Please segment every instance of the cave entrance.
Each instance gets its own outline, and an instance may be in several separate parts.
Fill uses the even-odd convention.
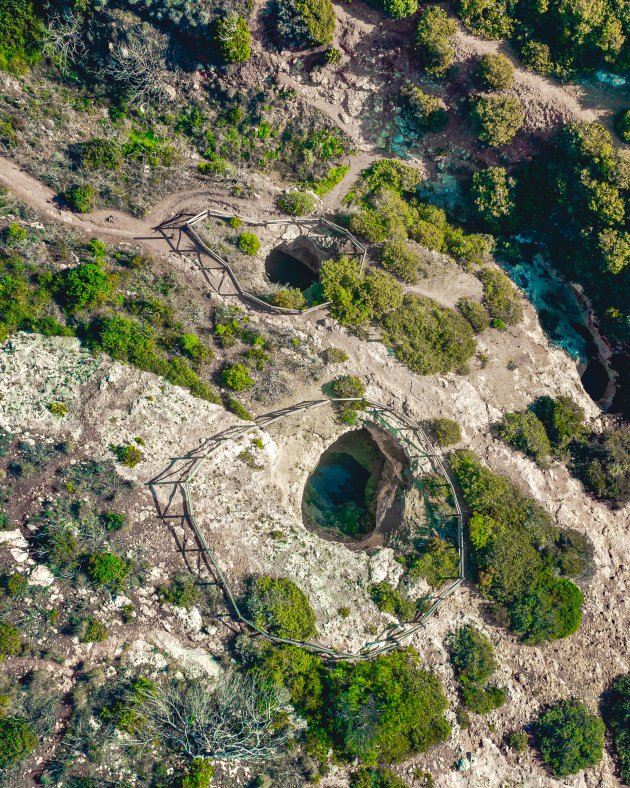
[[[318,282],[320,266],[325,254],[307,236],[301,236],[290,243],[280,245],[272,249],[266,258],[265,269],[269,281],[275,284],[288,286],[304,291]]]
[[[375,494],[382,471],[385,458],[368,430],[363,428],[344,434],[322,453],[317,466],[307,481],[302,502],[302,510],[305,523],[311,530],[322,531],[330,538],[341,541],[362,539],[375,529]]]

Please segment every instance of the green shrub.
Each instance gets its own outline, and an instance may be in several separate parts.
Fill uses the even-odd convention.
[[[509,733],[507,737],[507,744],[510,749],[520,753],[524,752],[527,749],[529,741],[527,734],[521,730],[516,730]]]
[[[384,341],[393,347],[397,358],[415,372],[422,375],[445,373],[464,366],[475,353],[476,346],[471,326],[455,310],[442,306],[428,298],[406,295],[400,308],[383,318]]]
[[[86,564],[86,573],[89,579],[94,583],[98,585],[120,589],[124,584],[130,575],[132,568],[132,564],[123,558],[111,552],[99,552],[88,556]]]
[[[301,290],[297,288],[288,287],[290,288],[284,288],[274,293],[269,297],[269,301],[275,306],[285,309],[295,309],[300,310],[304,308],[306,304],[306,300]]]
[[[282,37],[290,44],[301,46],[313,46],[330,44],[333,39],[336,22],[334,8],[330,0],[277,0],[277,19],[278,29]]]
[[[571,470],[594,495],[617,506],[622,506],[630,500],[630,428],[624,424],[607,428],[603,433],[592,433],[584,441],[572,446],[572,457]]]
[[[62,402],[58,401],[55,401],[48,403],[47,408],[49,412],[58,417],[62,418],[66,416],[68,412],[68,408],[66,404]]]
[[[461,688],[465,706],[477,714],[486,714],[502,705],[506,698],[506,692],[503,688],[485,686],[497,668],[492,642],[482,632],[471,625],[466,625],[460,628],[449,637],[448,644],[451,662]]]
[[[447,228],[445,235],[445,240],[448,253],[456,259],[466,270],[470,270],[476,265],[482,264],[492,253],[494,246],[494,240],[491,236],[480,234],[471,234],[467,235],[459,228]]]
[[[472,298],[464,297],[457,302],[456,306],[459,312],[468,322],[476,334],[481,333],[489,327],[490,323],[490,318],[484,306]]]
[[[201,758],[195,758],[192,762],[181,782],[181,788],[210,788],[211,782],[214,775],[214,769],[212,765],[207,759]]]
[[[407,784],[393,772],[387,768],[379,767],[361,767],[351,774],[349,784],[350,788],[406,788]]]
[[[370,593],[373,601],[380,611],[394,615],[401,621],[412,621],[416,613],[416,605],[388,582],[385,580],[371,586]]]
[[[172,605],[189,609],[195,605],[200,600],[200,593],[197,585],[192,578],[188,576],[179,575],[174,577],[171,582],[170,586],[161,588],[160,593],[161,599],[165,602]]]
[[[336,664],[325,676],[326,699],[324,725],[331,735],[335,748],[347,759],[357,758],[368,763],[381,759],[387,762],[399,762],[448,738],[451,729],[442,715],[447,707],[446,697],[437,677],[419,667],[420,662],[418,654],[410,648],[386,654],[368,662]]]
[[[513,85],[515,69],[509,58],[502,54],[498,53],[488,53],[481,58],[477,70],[477,75],[483,88],[489,90],[508,90]]]
[[[399,238],[386,241],[381,250],[380,257],[381,262],[384,268],[398,277],[404,282],[412,284],[418,281],[418,274],[421,267],[422,259],[419,253],[404,239]]]
[[[82,166],[88,170],[115,170],[121,165],[122,159],[122,155],[120,146],[114,139],[100,138],[95,138],[80,144],[80,157]]]
[[[418,54],[427,74],[432,77],[441,78],[445,76],[454,62],[455,55],[452,41],[457,29],[455,21],[449,18],[446,12],[438,6],[430,5],[423,9],[419,18],[417,37]]]
[[[500,95],[478,97],[474,102],[471,115],[476,134],[479,140],[493,147],[500,147],[510,144],[523,125],[525,116],[522,104],[519,99],[513,97]]]
[[[530,593],[513,603],[510,609],[511,627],[522,636],[523,641],[529,644],[536,644],[569,636],[578,630],[582,619],[583,594],[577,586],[566,578],[544,577],[539,580]]]
[[[523,311],[522,300],[518,291],[504,272],[496,268],[482,268],[476,274],[482,283],[484,292],[483,302],[491,318],[502,320],[508,325],[515,325],[523,319]]]
[[[14,717],[0,717],[0,769],[4,770],[25,759],[34,751],[38,744],[38,740],[29,723],[25,718],[13,716]]]
[[[624,271],[630,263],[630,233],[623,231],[619,231],[612,228],[605,228],[598,233],[597,240],[598,249],[602,258],[602,265],[605,272],[616,276]]]
[[[336,260],[325,261],[321,264],[320,277],[324,300],[331,301],[330,314],[343,325],[360,326],[369,320],[370,316],[369,309],[363,297],[363,282],[358,264],[349,258],[342,256]]]
[[[386,15],[395,19],[400,19],[415,14],[418,9],[418,0],[383,0],[383,10]]]
[[[620,139],[625,143],[630,144],[630,110],[621,110],[615,117],[615,129]]]
[[[549,456],[551,452],[551,445],[544,427],[542,423],[532,411],[514,412],[504,414],[502,421],[497,425],[497,433],[502,440],[532,458],[540,467],[545,468],[549,466]]]
[[[435,536],[427,542],[419,554],[412,559],[409,565],[409,576],[412,578],[423,577],[433,589],[438,588],[448,580],[452,580],[458,577],[459,569],[459,555],[454,545],[439,537]]]
[[[240,234],[238,241],[238,246],[241,251],[250,256],[254,256],[258,253],[260,246],[260,241],[258,237],[255,233],[244,232]]]
[[[0,621],[0,661],[7,656],[14,656],[20,653],[21,649],[21,639],[19,630],[7,621]]]
[[[251,55],[251,35],[246,20],[240,15],[233,11],[219,18],[215,24],[215,40],[222,59],[228,64],[247,61]]]
[[[602,757],[605,731],[604,724],[598,716],[591,714],[585,704],[575,698],[556,702],[544,710],[539,716],[534,727],[537,744],[544,762],[555,777],[563,777],[574,774],[584,769],[599,763]]]
[[[2,233],[4,241],[10,246],[17,246],[27,239],[27,232],[26,228],[16,222],[12,222],[4,229]]]
[[[131,444],[126,445],[119,445],[117,446],[111,445],[110,449],[114,454],[119,462],[124,466],[132,468],[139,464],[143,459],[144,456],[140,448]]]
[[[511,626],[527,639],[563,637],[578,627],[582,597],[578,588],[564,579],[555,577],[553,573],[565,571],[577,576],[588,568],[589,548],[587,539],[576,540],[570,531],[558,529],[549,515],[507,478],[484,467],[472,452],[460,450],[449,455],[450,463],[459,484],[464,501],[471,512],[468,527],[472,548],[472,558],[481,592],[490,599],[509,608]]]
[[[5,70],[17,73],[23,72],[27,66],[33,64],[38,60],[44,31],[43,25],[37,15],[34,3],[30,0],[0,0],[0,70]]]
[[[388,314],[395,310],[399,309],[403,301],[403,287],[391,274],[385,271],[370,267],[364,276],[362,286],[362,296],[368,308],[371,318],[380,321]]]
[[[303,640],[316,635],[316,619],[307,597],[292,581],[286,578],[272,578],[268,576],[263,576],[251,582],[245,601],[245,606],[252,621],[259,627],[277,636]]]
[[[76,630],[80,643],[86,643],[101,642],[107,639],[108,633],[105,625],[94,616],[90,616],[79,621],[76,626]]]
[[[125,525],[125,515],[118,512],[109,511],[103,513],[100,518],[101,521],[107,532],[114,532],[119,530]]]
[[[626,673],[615,678],[606,699],[607,708],[606,709],[605,722],[611,733],[619,765],[619,771],[622,781],[630,785],[630,674]]]
[[[243,364],[231,364],[222,371],[222,380],[225,386],[230,389],[236,391],[243,391],[252,388],[254,384],[249,368]]]
[[[564,455],[570,443],[575,439],[580,439],[584,432],[584,410],[569,397],[561,395],[555,399],[544,394],[529,407],[542,423],[544,427],[554,452],[560,456]]]
[[[334,397],[342,399],[351,398],[363,398],[365,394],[365,385],[360,378],[354,375],[343,375],[332,382],[331,387],[331,391]]]
[[[344,363],[349,360],[349,356],[346,352],[339,348],[331,347],[324,350],[323,357],[326,364],[339,364]]]
[[[340,50],[334,47],[328,47],[325,52],[324,55],[325,62],[330,65],[338,65],[341,61],[343,54]],[[343,168],[345,169],[344,175],[346,171],[347,173],[347,168]]]
[[[452,419],[444,418],[438,418],[433,421],[433,428],[437,439],[440,446],[445,447],[460,442],[462,439],[461,429],[458,423]]]
[[[458,13],[467,27],[476,35],[494,39],[508,38],[512,31],[512,20],[508,14],[506,0],[457,0],[456,6]]]
[[[22,574],[18,572],[3,575],[0,581],[0,585],[6,594],[11,597],[23,597],[26,593],[29,587],[27,578]]]
[[[294,190],[283,194],[278,197],[277,202],[279,209],[290,215],[299,216],[312,213],[315,208],[315,198],[309,192],[297,191]]]
[[[515,205],[514,200],[514,193],[515,180],[509,177],[504,167],[491,167],[479,172],[474,173],[472,183],[472,196],[475,208],[479,216],[493,231],[497,231],[506,225],[512,217]]]
[[[244,405],[234,398],[229,396],[225,397],[225,407],[231,412],[241,419],[248,421],[253,421],[253,416]]]
[[[85,213],[93,211],[95,207],[98,191],[90,184],[74,184],[67,189],[62,195],[70,208],[75,211],[81,213]]]
[[[421,133],[428,132],[440,132],[448,122],[448,116],[440,99],[424,92],[417,86],[406,82],[401,89],[400,94],[401,100],[407,116],[412,122],[416,130]]]
[[[414,193],[417,187],[422,181],[423,177],[420,171],[401,161],[393,159],[379,159],[361,173],[366,187],[372,193],[380,192],[384,188],[399,195]]]
[[[190,333],[180,335],[177,339],[177,346],[181,353],[196,362],[200,364],[212,358],[213,354],[212,350],[202,343],[197,335]]]
[[[109,297],[112,291],[112,278],[96,263],[85,263],[73,268],[67,269],[58,275],[56,288],[59,299],[68,312],[72,313],[85,308],[95,306],[101,303]]]

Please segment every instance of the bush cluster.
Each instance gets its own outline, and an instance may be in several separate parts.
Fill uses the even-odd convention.
[[[472,452],[461,450],[453,453],[450,459],[465,502],[472,513],[468,522],[468,534],[472,549],[472,558],[481,592],[506,610],[508,621],[512,629],[520,633],[525,642],[535,643],[567,636],[580,626],[583,597],[580,589],[563,575],[578,576],[588,569],[592,550],[588,539],[577,532],[559,529],[548,514],[505,477],[484,467]]]
[[[287,43],[296,46],[310,46],[327,45],[332,42],[336,24],[336,17],[331,0],[277,0],[277,19],[278,31]]]
[[[441,447],[446,447],[461,441],[462,437],[460,425],[454,420],[446,418],[438,418],[433,421],[433,428],[438,442]]]
[[[548,467],[551,450],[551,445],[544,426],[535,414],[530,410],[523,412],[505,413],[502,420],[496,427],[497,433],[505,442],[532,458],[542,468]]]
[[[477,68],[477,75],[484,90],[497,91],[507,90],[513,85],[515,70],[513,65],[509,58],[499,53],[490,53],[483,56],[480,61]]]
[[[30,0],[0,0],[0,70],[5,70],[20,74],[39,59],[44,30],[43,24],[37,14],[35,4]]]
[[[456,22],[449,18],[445,10],[436,5],[429,5],[422,10],[418,23],[417,40],[418,54],[426,73],[430,76],[438,78],[444,78],[454,62],[455,54],[452,41],[457,30]]]
[[[409,578],[423,577],[432,588],[436,589],[458,577],[460,560],[458,552],[454,544],[438,536],[434,536],[427,542],[410,558],[406,562]]]
[[[304,640],[317,635],[315,614],[306,595],[288,578],[273,578],[269,576],[262,576],[251,581],[244,603],[248,615],[255,625],[277,636]]]
[[[306,215],[312,213],[315,207],[315,198],[308,192],[293,190],[279,196],[277,200],[278,207],[287,214],[297,216]]]
[[[529,67],[544,73],[564,77],[587,71],[601,70],[623,72],[630,61],[629,31],[630,23],[621,6],[616,0],[603,0],[597,3],[574,4],[563,2],[520,3],[509,0],[456,0],[455,10],[469,29],[476,35],[499,39],[507,38],[514,44]]]
[[[246,20],[236,12],[232,11],[216,20],[214,32],[218,50],[223,60],[228,64],[247,61],[251,54],[251,36]]]
[[[448,641],[449,653],[456,677],[461,689],[464,705],[473,712],[485,715],[504,704],[506,697],[506,690],[495,686],[489,686],[488,682],[497,668],[497,665],[492,644],[488,637],[472,625],[466,625],[453,632]]]
[[[471,115],[474,129],[479,140],[493,147],[500,147],[510,144],[523,125],[525,116],[522,104],[517,98],[503,95],[479,96],[473,103]]]
[[[601,762],[603,752],[605,725],[599,716],[590,713],[584,703],[574,698],[555,703],[544,709],[536,721],[534,728],[537,746],[545,763],[554,777],[566,777]]]
[[[445,373],[455,369],[463,369],[476,350],[476,345],[470,324],[455,310],[441,305],[431,299],[407,294],[404,299],[401,307],[385,315],[381,321],[384,332],[384,341],[393,347],[397,357],[411,369],[421,375]]]
[[[521,295],[510,279],[504,272],[497,268],[483,267],[476,273],[483,286],[483,303],[489,315],[493,319],[502,321],[508,325],[515,325],[523,319],[523,305]]]
[[[503,167],[491,167],[473,174],[471,194],[476,212],[492,232],[504,231],[510,228],[515,206],[514,197],[515,180],[511,178]]]
[[[619,771],[622,781],[630,785],[630,674],[626,673],[615,678],[606,699],[607,706],[605,718],[606,724],[611,733],[619,765]]]
[[[38,739],[31,726],[25,718],[17,716],[0,718],[0,769],[4,770],[25,759],[34,751],[38,744]]]
[[[420,253],[407,241],[401,238],[395,238],[385,242],[380,252],[380,260],[384,268],[402,280],[403,282],[411,284],[417,282],[419,275],[423,270],[422,265],[423,259]]]
[[[430,132],[440,132],[448,122],[448,115],[440,99],[423,91],[417,86],[406,82],[401,89],[400,96],[403,108],[408,118],[419,133]]]
[[[475,334],[481,333],[490,326],[490,318],[487,311],[483,305],[472,298],[464,297],[457,302],[456,307],[460,313],[469,323]]]
[[[382,581],[373,585],[370,590],[371,597],[378,609],[383,612],[391,614],[395,616],[401,621],[412,621],[416,614],[417,609],[415,604],[387,581]]]
[[[172,580],[169,586],[165,586],[160,589],[160,596],[163,601],[169,604],[187,609],[192,607],[199,601],[200,597],[199,587],[189,575],[177,575]]]

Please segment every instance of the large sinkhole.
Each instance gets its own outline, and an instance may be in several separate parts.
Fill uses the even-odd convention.
[[[302,236],[291,243],[278,246],[271,250],[265,261],[265,269],[269,281],[275,284],[296,288],[302,291],[306,290],[319,281],[319,271],[321,262],[324,256],[322,252],[308,237]]]
[[[364,427],[344,434],[323,452],[316,467],[307,480],[302,499],[302,511],[305,526],[327,540],[344,542],[363,548],[383,544],[383,534],[397,521],[395,493],[402,484],[406,462],[404,454],[398,445],[375,428]]]

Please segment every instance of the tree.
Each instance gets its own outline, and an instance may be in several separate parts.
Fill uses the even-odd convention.
[[[490,167],[473,174],[472,187],[472,196],[475,208],[478,214],[486,223],[492,231],[498,231],[507,224],[512,216],[515,207],[514,194],[515,180],[511,178],[503,167]]]
[[[591,714],[585,704],[575,698],[556,702],[545,709],[539,716],[534,728],[536,737],[536,742],[544,762],[555,777],[563,777],[574,774],[583,769],[598,764],[602,757],[604,738],[604,724],[599,716]]]
[[[232,11],[218,19],[215,25],[215,38],[221,56],[226,63],[245,62],[251,57],[251,36],[245,19],[236,12]]]
[[[22,717],[0,717],[0,769],[3,770],[26,758],[38,746],[38,739],[27,720]]]
[[[418,54],[427,74],[440,79],[445,76],[453,63],[455,55],[452,40],[457,30],[456,24],[441,7],[430,5],[423,9],[419,18],[417,37]]]
[[[407,116],[413,124],[416,130],[421,133],[428,132],[438,132],[442,130],[449,120],[442,101],[437,97],[424,92],[417,86],[407,82],[401,87],[400,97]]]
[[[525,117],[523,106],[519,99],[510,96],[496,95],[478,97],[473,103],[472,112],[473,125],[479,140],[493,147],[500,147],[510,144],[524,123]]]
[[[335,12],[330,0],[277,0],[278,29],[281,35],[288,43],[299,46],[314,46],[330,44],[333,39],[336,22]]]
[[[515,69],[509,58],[502,54],[498,53],[490,53],[483,56],[480,61],[477,68],[477,75],[483,88],[489,90],[507,90],[513,85]]]
[[[250,584],[244,603],[248,614],[256,626],[278,636],[303,640],[316,635],[316,623],[315,614],[310,605],[308,598],[297,585],[287,578],[272,578],[267,575],[253,580]]]
[[[262,683],[254,676],[227,672],[216,682],[204,678],[154,685],[141,691],[139,710],[144,722],[134,737],[137,743],[150,749],[157,740],[177,754],[192,758],[210,758],[257,763],[264,762],[276,757],[283,747],[291,731],[290,721],[274,687]]]
[[[602,258],[602,267],[604,271],[615,276],[622,273],[630,263],[630,233],[610,228],[604,228],[598,235],[598,245]]]
[[[418,9],[418,0],[383,0],[383,10],[386,15],[392,18],[397,19],[403,18],[415,14]]]

